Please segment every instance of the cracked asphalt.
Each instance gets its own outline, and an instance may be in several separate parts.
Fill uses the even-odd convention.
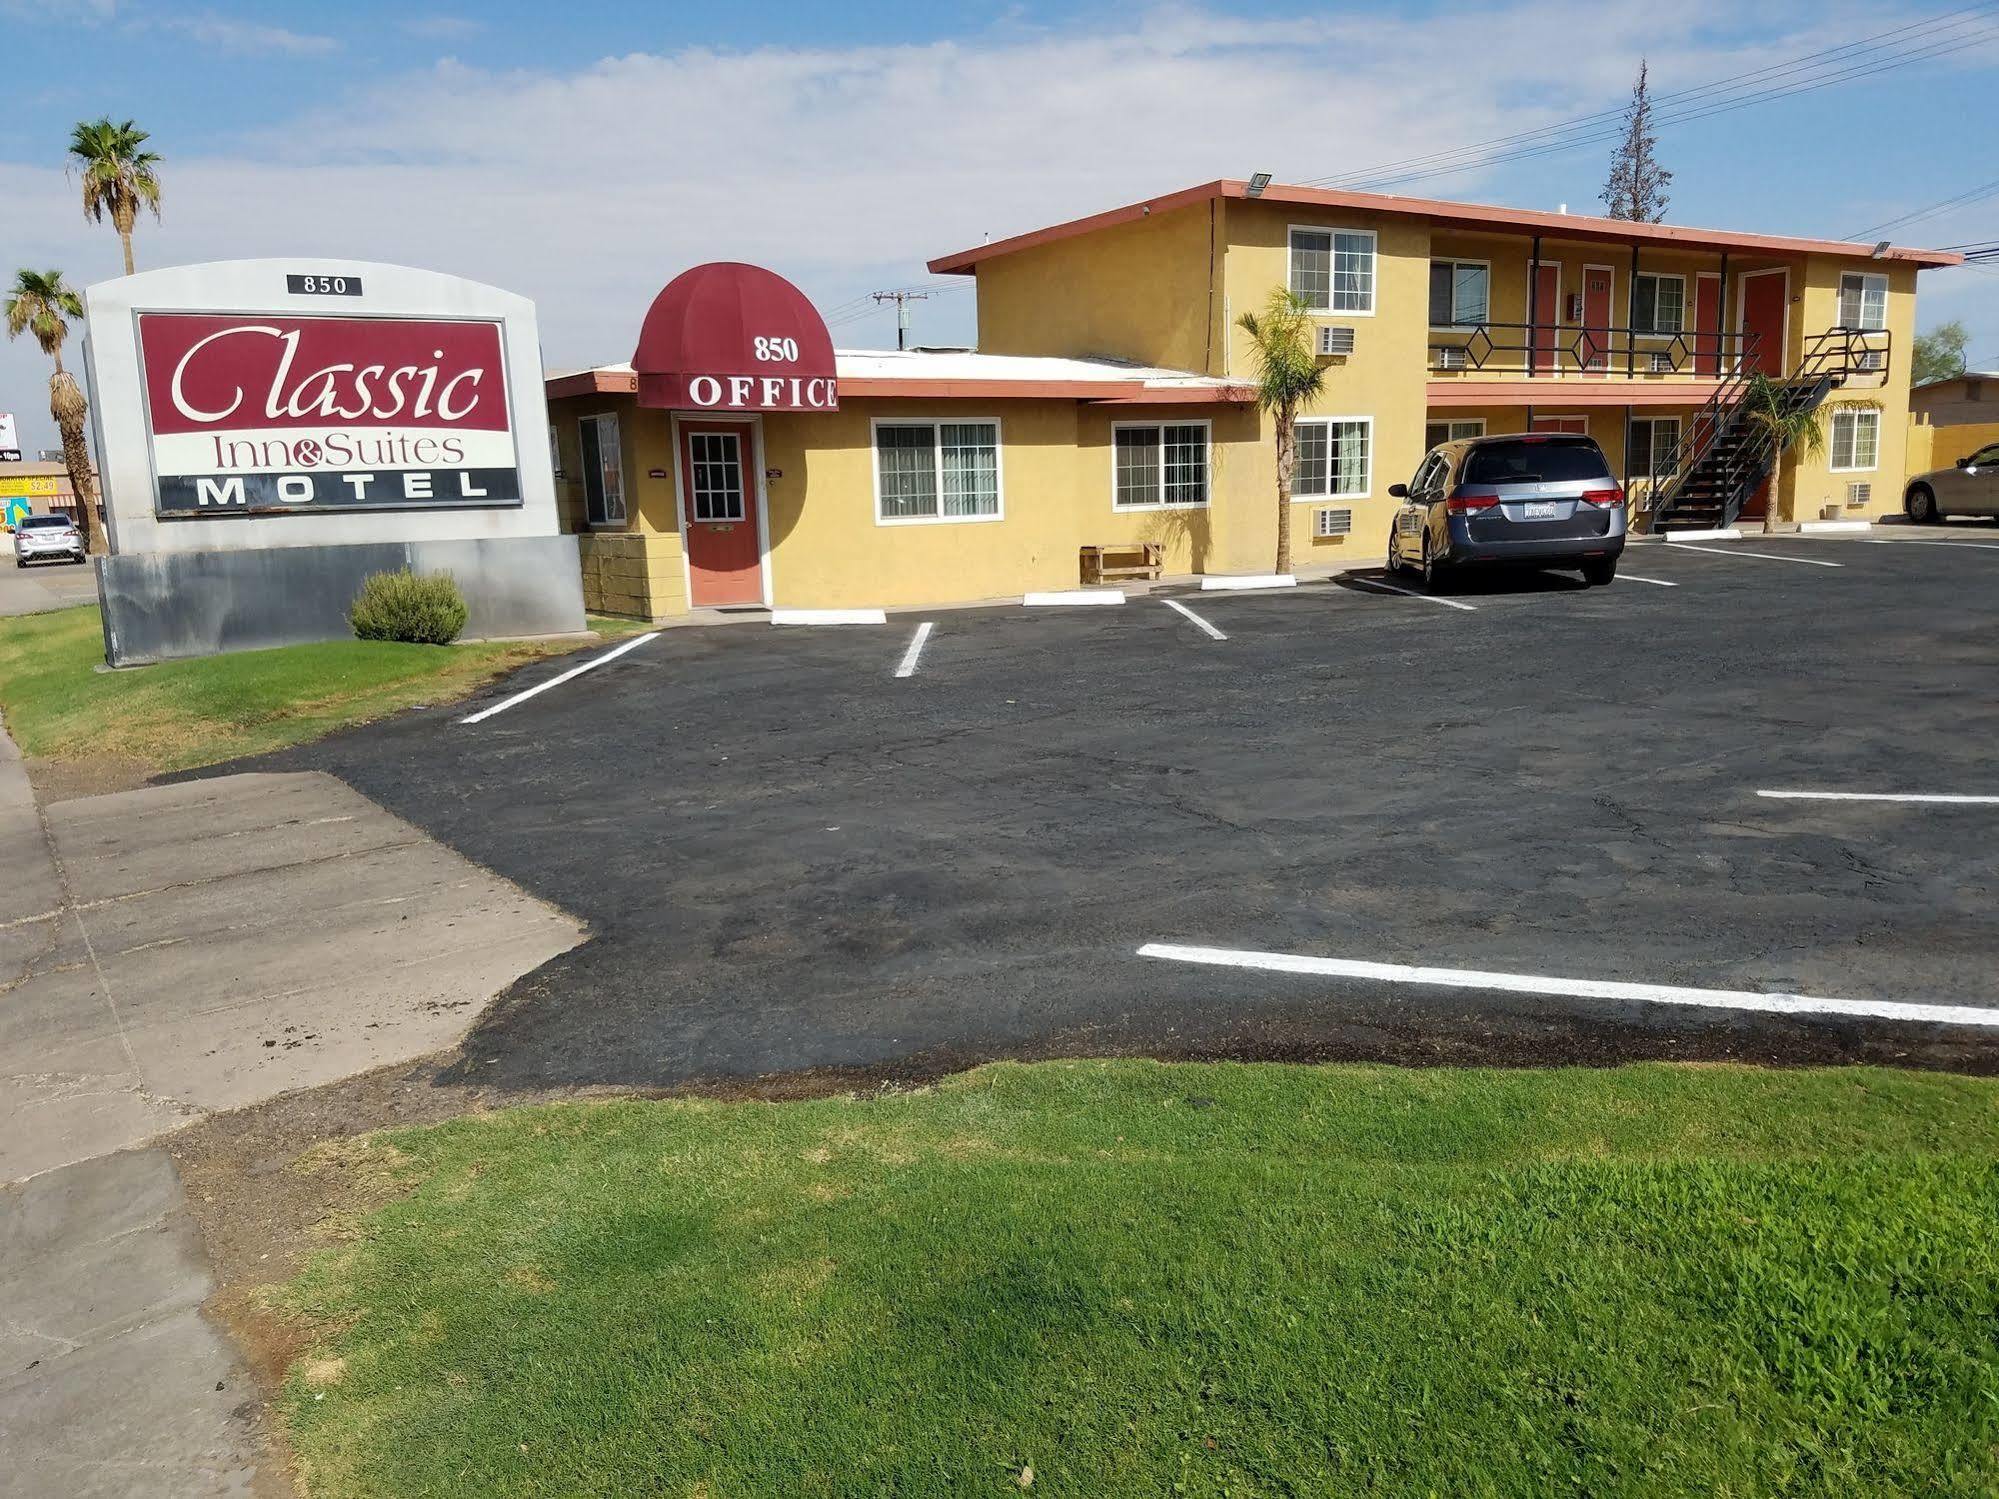
[[[619,660],[473,727],[461,707],[408,714],[266,762],[328,770],[459,851],[591,923],[591,939],[519,980],[475,1028],[456,1070],[497,1087],[717,1084],[807,1070],[907,1078],[996,1057],[1089,1054],[1511,1063],[1726,1057],[1779,1064],[1863,1060],[1988,1072],[1999,1062],[1999,1030],[1766,1014],[1176,965],[1137,956],[1155,941],[1539,975],[1972,1005],[1995,1002],[1999,807],[1769,801],[1757,787],[1998,793],[1999,533],[1983,526],[1923,534],[1953,546],[1764,537],[1703,552],[1634,545],[1622,581],[1591,591],[1563,573],[1481,581],[1453,609],[1336,580],[1280,593],[1178,595],[1228,637],[1213,641],[1154,597],[1104,609],[991,609],[894,616],[886,629],[674,629]],[[938,622],[915,676],[891,675],[922,618]],[[572,663],[537,665],[481,696],[483,707]]]

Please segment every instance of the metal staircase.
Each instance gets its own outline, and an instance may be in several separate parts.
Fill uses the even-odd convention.
[[[1658,532],[1731,526],[1775,466],[1774,441],[1749,418],[1746,400],[1754,383],[1753,348],[1722,379],[1713,394],[1688,423],[1669,464],[1659,464],[1650,475],[1649,495],[1660,497],[1652,507],[1651,529]],[[1888,363],[1888,332],[1835,327],[1808,338],[1795,370],[1770,382],[1785,413],[1818,408],[1838,389],[1860,375],[1885,375]]]

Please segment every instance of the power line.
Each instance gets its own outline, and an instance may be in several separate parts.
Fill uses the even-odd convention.
[[[1981,5],[1950,12],[1869,36],[1857,41],[1688,88],[1658,95],[1653,102],[1670,106],[1756,78],[1798,70],[1805,65],[1838,54],[1880,49],[1868,45],[1913,31],[1929,31],[1948,23],[1954,28],[1966,23],[1953,17],[1975,17],[1995,9],[1990,5]],[[1330,185],[1354,182],[1406,167],[1422,167],[1483,151],[1490,148],[1535,140],[1601,121],[1620,120],[1625,110],[1620,107],[1456,148],[1377,164],[1371,167],[1314,179],[1305,179],[1306,185]]]
[[[1654,123],[1663,128],[1901,68],[1946,52],[1983,44],[1999,34],[1980,25],[1999,7],[1985,5],[1897,28],[1849,44],[1660,97],[1671,105]],[[1615,138],[1623,130],[1621,109],[1583,116],[1535,130],[1309,182],[1320,185],[1376,187],[1446,175],[1474,167],[1556,153]],[[1777,86],[1744,90],[1744,84],[1757,79],[1786,79]],[[1882,44],[1883,37],[1901,40]]]
[[[1899,227],[1979,201],[1985,197],[1999,195],[1999,179],[1988,182],[1897,217],[1855,232],[1845,237],[1857,240],[1880,231]]]

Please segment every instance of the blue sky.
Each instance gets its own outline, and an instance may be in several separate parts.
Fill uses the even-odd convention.
[[[1843,237],[1999,177],[1990,147],[1999,64],[1999,5],[1767,4],[1753,13],[1725,0],[1540,0],[1395,8],[1266,4],[618,4],[168,4],[129,0],[0,0],[8,108],[0,113],[0,267],[60,265],[79,286],[117,272],[115,237],[83,222],[60,156],[71,123],[104,112],[140,120],[165,155],[166,217],[139,229],[140,265],[262,254],[343,255],[456,270],[536,297],[551,367],[627,357],[645,302],[678,269],[707,258],[751,258],[792,276],[832,315],[844,346],[892,344],[893,321],[858,299],[874,288],[928,285],[928,256],[1214,176],[1270,170],[1283,180],[1317,179],[1620,106],[1642,54],[1660,90],[1684,89],[1958,11],[1948,50],[1914,65],[1666,129],[1660,155],[1674,171],[1672,222]],[[1592,212],[1609,148],[1595,145],[1412,183],[1408,192]],[[1926,275],[1920,320],[1964,319],[1976,362],[1999,367],[1999,267]],[[0,345],[0,408],[19,412],[28,444],[46,445],[45,360],[23,343]],[[1893,232],[1903,243],[1951,244],[1999,237],[1999,193]],[[953,343],[972,333],[970,282],[955,278],[916,309],[919,338]]]

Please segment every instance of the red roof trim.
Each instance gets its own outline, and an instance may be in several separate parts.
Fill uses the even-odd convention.
[[[587,370],[548,378],[545,382],[545,399],[560,399],[596,394],[635,394],[638,386],[637,373],[621,373],[602,370]]]
[[[1558,240],[1650,245],[1694,250],[1745,251],[1776,255],[1823,254],[1869,259],[1872,246],[1850,242],[1681,227],[1430,199],[1271,184],[1257,201],[1301,207],[1339,209],[1427,218],[1468,232],[1541,233]],[[970,274],[984,260],[1218,198],[1248,199],[1245,182],[1223,179],[932,259],[927,268],[934,274]],[[1930,268],[1960,265],[1963,256],[1951,252],[1892,247],[1880,258]]]
[[[971,399],[1053,399],[1115,404],[1186,404],[1241,403],[1255,399],[1252,392],[1236,388],[1205,386],[1188,388],[1150,387],[1139,381],[1100,381],[957,379],[897,379],[850,377],[840,379],[842,398]]]

